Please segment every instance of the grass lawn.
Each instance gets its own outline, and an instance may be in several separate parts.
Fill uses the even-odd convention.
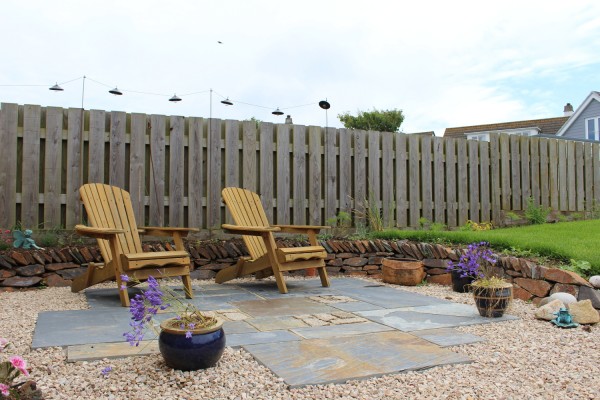
[[[391,230],[373,233],[374,237],[384,239],[407,239],[425,241],[431,241],[440,240],[460,244],[466,244],[479,241],[488,241],[496,250],[509,249],[529,250],[540,255],[564,260],[568,264],[570,259],[588,261],[592,266],[593,273],[600,273],[600,220],[585,220],[587,221],[563,222],[553,224],[533,225],[509,228],[496,229],[487,231],[413,231]]]

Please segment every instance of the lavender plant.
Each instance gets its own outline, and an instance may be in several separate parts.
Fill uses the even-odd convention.
[[[492,253],[488,242],[483,241],[481,242],[473,243],[469,244],[466,251],[462,254],[457,262],[449,262],[447,268],[448,271],[459,271],[461,277],[472,277],[473,279],[486,280],[492,279],[494,275],[493,267],[497,260],[496,256]]]
[[[185,302],[169,287],[162,287],[154,277],[150,276],[147,281],[148,283],[148,289],[137,295],[131,300],[130,311],[132,321],[128,324],[132,327],[132,331],[122,334],[132,346],[138,346],[143,339],[145,334],[149,328],[158,334],[160,330],[159,325],[155,320],[156,315],[162,311],[175,312],[176,316],[173,320],[169,321],[169,328],[181,330],[185,332],[186,338],[191,338],[194,330],[204,328],[209,328],[217,324],[217,319],[202,313],[192,304]],[[132,283],[132,281],[128,275],[121,275],[122,281]],[[127,290],[127,286],[124,283],[119,290]],[[133,283],[140,283],[134,280]]]

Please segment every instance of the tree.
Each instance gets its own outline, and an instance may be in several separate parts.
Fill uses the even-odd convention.
[[[352,129],[370,130],[386,132],[398,132],[404,118],[402,111],[397,109],[387,110],[378,110],[374,108],[372,111],[359,111],[357,116],[352,115],[348,112],[338,115],[339,120],[344,124],[345,128]]]

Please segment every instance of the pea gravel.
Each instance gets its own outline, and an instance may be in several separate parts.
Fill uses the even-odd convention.
[[[245,350],[228,348],[216,368],[193,372],[174,371],[167,368],[159,355],[66,364],[65,350],[58,348],[31,350],[30,346],[38,311],[88,309],[84,294],[72,294],[68,288],[48,288],[34,291],[0,293],[0,336],[9,339],[13,345],[1,356],[22,355],[31,367],[31,375],[48,399],[322,399],[600,399],[600,326],[592,326],[590,333],[581,328],[562,330],[545,321],[534,319],[535,306],[516,299],[509,312],[521,320],[457,328],[462,331],[485,337],[486,342],[450,348],[470,357],[473,363],[438,367],[422,371],[395,374],[383,377],[334,385],[314,386],[289,390],[283,381],[257,362]],[[472,305],[471,295],[455,293],[443,286],[428,285],[401,289]],[[109,365],[113,370],[103,377],[101,370]],[[98,286],[114,287],[113,283]],[[201,286],[205,281],[194,281]]]

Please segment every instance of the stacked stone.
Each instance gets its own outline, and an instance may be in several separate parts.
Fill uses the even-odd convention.
[[[448,261],[457,261],[464,250],[451,248],[438,244],[410,242],[406,240],[328,240],[319,242],[327,251],[326,267],[329,274],[334,275],[381,277],[383,259],[391,257],[422,261],[425,270],[427,282],[447,285],[451,285],[451,277],[447,270]],[[67,247],[59,250],[12,250],[0,255],[0,290],[7,290],[44,285],[51,286],[69,286],[73,278],[83,273],[90,262],[102,263],[102,257],[96,246]],[[526,301],[530,300],[537,304],[541,299],[558,292],[570,293],[579,300],[590,300],[595,308],[600,309],[600,291],[574,272],[542,266],[528,260],[511,257],[500,257],[496,267],[496,272],[514,285],[514,297]],[[213,279],[218,271],[235,264],[239,258],[249,255],[242,239],[189,241],[186,245],[192,261],[192,279]],[[143,243],[143,250],[148,252],[174,250],[173,244],[166,243]],[[308,242],[277,239],[278,247],[290,247],[308,246]],[[298,271],[294,273],[304,275],[305,271]]]

